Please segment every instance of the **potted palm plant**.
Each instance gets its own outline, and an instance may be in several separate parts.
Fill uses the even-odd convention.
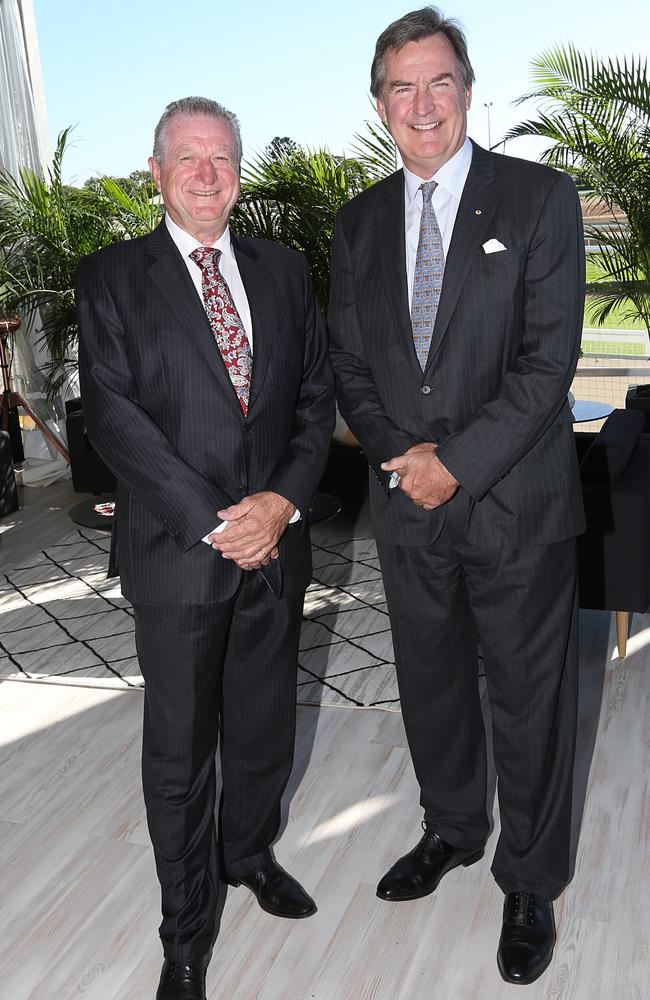
[[[22,314],[24,328],[39,315],[47,357],[43,372],[45,391],[50,398],[56,396],[76,372],[77,330],[75,311],[74,286],[77,263],[81,257],[112,242],[149,231],[160,217],[160,207],[151,196],[156,192],[127,191],[111,178],[99,178],[95,188],[78,188],[64,184],[61,167],[71,130],[65,130],[59,137],[51,168],[46,176],[25,168],[15,177],[0,171],[0,314]]]

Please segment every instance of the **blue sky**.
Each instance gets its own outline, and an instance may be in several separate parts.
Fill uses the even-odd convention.
[[[392,21],[417,5],[389,0],[330,0],[316,4],[305,0],[156,0],[34,0],[52,144],[63,127],[75,124],[75,147],[69,151],[64,167],[66,179],[79,182],[94,173],[125,175],[147,164],[154,125],[168,101],[194,93],[217,99],[240,116],[246,154],[249,158],[276,135],[288,135],[308,146],[327,145],[332,151],[343,151],[373,112],[368,102],[369,69],[377,35]],[[445,13],[462,21],[477,79],[468,131],[479,143],[487,144],[487,112],[483,104],[490,101],[492,143],[524,115],[522,109],[511,107],[512,99],[528,89],[530,60],[545,48],[572,40],[580,49],[606,55],[647,54],[650,35],[650,6],[637,0],[548,0],[537,6],[509,0],[497,4],[476,0],[459,0],[454,6],[440,4]],[[522,139],[507,151],[526,156],[530,151]]]

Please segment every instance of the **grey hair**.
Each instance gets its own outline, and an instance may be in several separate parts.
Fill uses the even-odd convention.
[[[390,24],[378,38],[371,69],[371,92],[374,98],[380,97],[385,83],[385,54],[390,49],[399,50],[409,42],[422,40],[439,33],[444,34],[453,47],[458,63],[464,88],[469,90],[475,79],[474,72],[469,59],[465,35],[460,25],[456,20],[444,17],[440,10],[432,6],[428,6],[407,14]]]
[[[222,104],[207,98],[194,96],[180,99],[169,104],[165,109],[155,129],[154,136],[153,157],[158,163],[162,162],[165,153],[167,138],[167,127],[171,119],[179,115],[206,115],[221,120],[225,120],[230,126],[234,141],[236,158],[239,166],[242,158],[242,142],[239,122],[235,114],[229,111]]]

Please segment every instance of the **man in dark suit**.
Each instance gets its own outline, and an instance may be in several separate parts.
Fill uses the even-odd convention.
[[[575,536],[583,530],[581,494],[567,393],[574,373],[581,334],[584,278],[580,208],[572,179],[541,165],[488,153],[465,137],[473,75],[462,30],[434,8],[423,8],[392,23],[378,39],[370,83],[380,114],[396,142],[405,166],[340,209],[334,239],[330,309],[332,356],[340,410],[365,450],[370,464],[371,511],[386,588],[404,720],[424,807],[424,837],[379,881],[378,896],[391,901],[416,899],[433,891],[446,871],[480,859],[489,829],[486,808],[486,751],[477,677],[477,654],[480,641],[492,714],[502,827],[491,870],[506,896],[497,963],[507,982],[531,983],[550,962],[555,939],[552,902],[568,882],[577,667]]]
[[[219,876],[232,885],[246,884],[267,912],[288,918],[309,917],[317,908],[302,887],[276,863],[269,848],[279,829],[281,797],[291,770],[295,727],[297,653],[304,593],[312,572],[306,515],[324,465],[333,422],[333,391],[324,333],[304,257],[280,245],[231,235],[228,220],[239,193],[241,142],[237,118],[214,101],[189,97],[168,106],[157,127],[150,167],[165,204],[165,218],[151,235],[110,246],[81,262],[78,275],[81,380],[88,435],[118,479],[117,528],[123,593],[133,602],[138,656],[145,682],[143,788],[162,896],[161,935],[165,956],[157,1000],[190,1000],[205,997],[205,971],[214,934]],[[222,782],[218,845],[215,818],[215,753],[219,734]]]

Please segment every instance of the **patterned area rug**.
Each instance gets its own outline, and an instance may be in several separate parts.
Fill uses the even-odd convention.
[[[0,677],[124,688],[143,686],[135,652],[132,609],[121,595],[119,580],[105,579],[110,538],[105,532],[82,528],[0,578]],[[315,533],[321,544],[313,544],[314,578],[306,596],[298,676],[298,699],[299,703],[399,709],[390,630],[374,539],[358,538],[331,542]]]

